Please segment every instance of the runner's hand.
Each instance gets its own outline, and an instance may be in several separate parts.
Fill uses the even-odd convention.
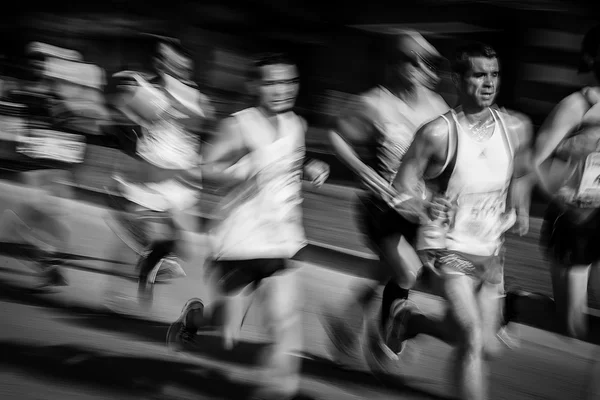
[[[330,168],[328,164],[322,161],[313,159],[306,164],[304,168],[304,173],[307,178],[314,186],[318,188],[322,186],[328,178],[330,173]]]
[[[453,205],[451,201],[443,196],[438,195],[434,195],[431,201],[427,203],[427,210],[428,218],[433,221],[438,220],[442,220],[445,222],[449,222],[450,218],[449,217],[451,212],[453,208]]]
[[[529,215],[527,214],[518,214],[517,217],[515,225],[511,228],[511,232],[519,235],[520,236],[524,236],[528,233],[529,229]]]
[[[399,213],[402,217],[409,221],[414,223],[419,224],[426,222],[429,218],[429,216],[422,200],[414,198],[410,198],[403,201],[398,202],[394,202],[391,204],[395,211]]]

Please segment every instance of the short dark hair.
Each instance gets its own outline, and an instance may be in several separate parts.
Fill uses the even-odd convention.
[[[483,57],[491,59],[494,58],[499,58],[494,48],[484,43],[478,42],[471,42],[462,46],[457,49],[454,61],[452,64],[452,71],[463,77],[467,71],[471,68],[470,59],[476,57]]]
[[[260,69],[265,66],[276,65],[297,65],[287,54],[279,52],[274,53],[266,53],[260,54],[255,57],[249,72],[249,76],[250,80],[258,80],[262,78],[261,71]]]

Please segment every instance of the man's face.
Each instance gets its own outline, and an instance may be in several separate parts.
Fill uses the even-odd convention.
[[[275,64],[273,65],[267,65],[260,68],[261,76],[258,89],[260,105],[272,113],[282,113],[290,110],[294,107],[299,88],[299,77],[297,69],[295,65]]]
[[[459,89],[465,98],[471,105],[481,107],[489,107],[494,103],[499,90],[500,78],[500,70],[499,63],[497,58],[473,57],[470,60],[470,67],[462,77],[459,77]]]

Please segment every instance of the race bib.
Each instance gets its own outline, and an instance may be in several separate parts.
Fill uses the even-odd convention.
[[[481,238],[487,238],[498,234],[501,224],[502,214],[504,213],[506,205],[506,191],[496,191],[483,193],[469,194],[460,197],[458,201],[458,207],[455,218],[454,227],[454,231],[461,231],[470,236]]]
[[[600,152],[595,152],[588,155],[585,162],[577,195],[577,199],[583,206],[592,207],[600,207]]]

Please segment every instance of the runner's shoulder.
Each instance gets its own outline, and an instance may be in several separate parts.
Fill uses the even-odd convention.
[[[508,132],[508,134],[513,136],[521,144],[525,144],[530,140],[533,133],[533,124],[531,118],[524,113],[502,107],[497,109],[504,118]]]
[[[449,132],[449,128],[448,123],[446,117],[442,114],[429,122],[425,124],[417,131],[416,135],[415,140],[419,140],[433,145],[441,144],[445,145],[447,143]]]

